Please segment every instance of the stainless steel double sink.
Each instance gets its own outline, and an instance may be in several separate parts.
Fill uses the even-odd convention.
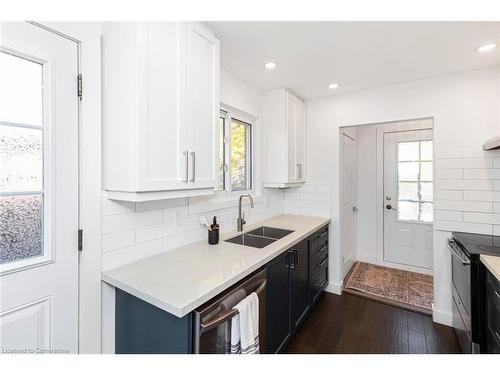
[[[295,231],[289,230],[262,226],[246,233],[236,236],[224,241],[228,242],[251,247],[258,248],[263,248],[284,237],[294,232]]]

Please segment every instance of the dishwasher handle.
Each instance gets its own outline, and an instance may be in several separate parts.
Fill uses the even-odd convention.
[[[230,311],[209,321],[205,323],[200,323],[201,333],[203,333],[209,331],[219,325],[230,319],[236,315],[238,314],[238,310],[234,308],[233,307]],[[268,282],[265,278],[259,286],[258,286],[254,292],[258,295],[260,294],[262,290],[266,287],[267,283]]]

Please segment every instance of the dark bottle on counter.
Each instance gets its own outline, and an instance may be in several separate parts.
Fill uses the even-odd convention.
[[[213,222],[210,226],[208,233],[208,243],[212,245],[218,244],[219,240],[219,225],[217,222],[217,218],[215,215],[213,218]]]

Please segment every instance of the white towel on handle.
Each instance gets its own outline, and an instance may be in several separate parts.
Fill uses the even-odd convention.
[[[259,354],[259,300],[257,294],[253,292],[234,307],[239,312],[231,319],[231,354]]]

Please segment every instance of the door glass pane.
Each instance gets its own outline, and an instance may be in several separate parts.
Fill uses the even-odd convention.
[[[419,142],[399,142],[398,145],[398,161],[418,161],[419,159]]]
[[[400,181],[418,181],[419,171],[419,163],[417,162],[399,162],[398,165],[398,177]]]
[[[420,156],[420,160],[425,161],[432,161],[433,159],[433,141],[421,141],[420,144],[420,150],[421,154]]]
[[[41,194],[36,195],[28,195],[0,196],[0,264],[16,261],[36,256],[42,255],[43,251],[42,241],[43,242],[42,230],[43,224],[43,198]]]
[[[421,170],[420,171],[420,180],[423,181],[433,181],[433,166],[432,161],[430,162],[421,162],[420,165]]]
[[[0,192],[41,191],[43,186],[43,180],[42,176],[43,166],[42,129],[37,129],[25,128],[14,126],[0,125]]]
[[[419,200],[418,191],[418,183],[416,182],[400,182],[399,185],[399,191],[398,196],[400,200],[410,200],[417,201]]]
[[[431,203],[423,203],[421,204],[420,221],[425,222],[432,222],[433,220],[433,204]]]
[[[421,188],[420,192],[421,196],[421,201],[433,202],[433,186],[432,182],[422,182],[421,184]]]
[[[417,221],[419,218],[419,203],[417,202],[399,201],[398,204],[398,214],[399,220],[408,220]]]
[[[0,52],[0,80],[1,84],[0,97],[0,121],[35,125],[41,126],[43,121],[42,102],[42,65],[4,52]]]
[[[43,255],[44,200],[43,165],[44,153],[43,136],[43,96],[42,65],[25,59],[1,52],[0,59],[0,195],[0,265]]]
[[[232,190],[245,190],[247,187],[247,128],[250,125],[232,118],[231,125],[231,186]]]
[[[433,164],[432,160],[433,152],[433,141],[398,142],[398,216],[399,220],[406,220],[426,222],[433,222]]]

